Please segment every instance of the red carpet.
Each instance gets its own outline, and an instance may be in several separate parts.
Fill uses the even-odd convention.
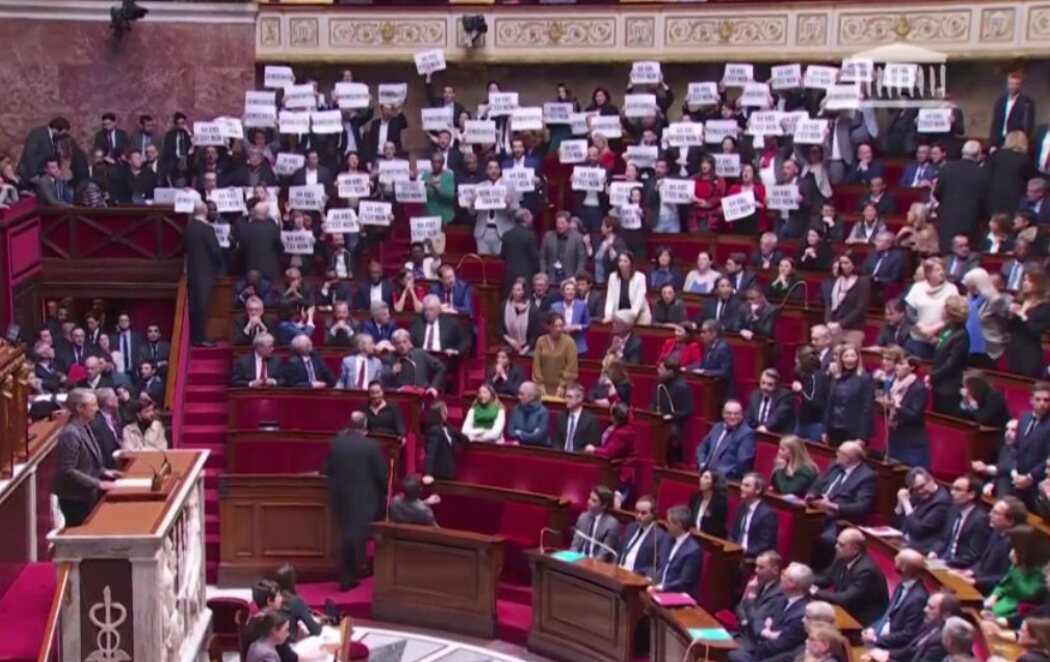
[[[0,662],[36,662],[43,637],[56,585],[56,567],[50,563],[28,564],[0,601],[0,621],[4,635],[0,639]]]

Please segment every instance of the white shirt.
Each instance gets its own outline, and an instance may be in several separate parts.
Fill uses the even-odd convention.
[[[378,284],[374,284],[370,286],[369,295],[369,299],[370,303],[380,302],[383,301],[382,290],[382,283]]]
[[[388,141],[388,135],[389,123],[381,120],[378,129],[378,134],[377,151],[382,151],[383,147]]]
[[[348,154],[351,152],[357,152],[358,150],[351,122],[346,122],[344,125],[344,129],[347,142],[344,154]]]
[[[264,363],[264,359],[256,353],[254,354],[255,360],[255,376],[256,380],[260,380],[262,377],[262,367]],[[267,379],[274,377],[270,375],[267,375]]]
[[[842,151],[837,130],[837,122],[840,121],[836,119],[831,123],[830,128],[832,135],[830,161],[839,161],[843,160]]]
[[[741,525],[741,532],[740,545],[746,552],[748,545],[749,531],[752,519],[759,502],[756,501],[748,507],[748,511],[745,515]]]
[[[1050,158],[1050,131],[1048,131],[1042,140],[1036,165],[1039,170],[1045,173],[1050,172],[1050,170],[1044,169],[1044,166]]]
[[[706,513],[707,502],[701,500],[701,501],[698,507],[698,513],[694,524],[696,529],[701,529],[702,520]]]
[[[316,185],[318,182],[318,172],[316,169],[312,170],[307,168],[305,172],[305,179],[306,185]]]
[[[1017,97],[1012,97],[1007,95],[1001,135],[1004,137],[1007,135],[1008,131],[1009,117],[1016,102],[1019,96]]]
[[[442,351],[439,329],[437,320],[436,320],[427,324],[424,336],[424,342],[423,349],[427,351]]]
[[[653,527],[653,523],[635,535],[638,535],[629,548],[622,565],[626,570],[634,571],[634,566],[641,547],[643,542]]]

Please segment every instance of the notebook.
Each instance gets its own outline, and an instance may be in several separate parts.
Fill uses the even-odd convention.
[[[652,595],[655,602],[662,607],[669,608],[695,607],[697,603],[693,597],[686,593],[676,592],[657,592]]]

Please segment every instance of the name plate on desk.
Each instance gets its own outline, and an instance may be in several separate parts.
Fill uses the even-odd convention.
[[[568,563],[575,563],[585,558],[584,554],[567,550],[551,553],[552,558]]]

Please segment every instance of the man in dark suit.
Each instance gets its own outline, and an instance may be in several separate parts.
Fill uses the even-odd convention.
[[[394,286],[392,282],[384,277],[382,265],[378,261],[372,260],[367,264],[367,279],[358,283],[353,299],[353,310],[369,311],[373,302],[379,300],[383,301],[392,308],[394,304]]]
[[[1025,196],[1019,201],[1018,212],[1026,211],[1031,213],[1037,225],[1045,225],[1050,223],[1050,198],[1047,194],[1047,181],[1042,177],[1031,178],[1027,183]]]
[[[46,126],[36,127],[27,134],[18,166],[17,171],[19,178],[27,182],[40,175],[44,169],[47,161],[58,157],[61,143],[70,134],[70,124],[64,117],[55,117]]]
[[[988,517],[979,505],[981,484],[976,478],[969,476],[960,476],[953,481],[949,489],[952,502],[940,540],[943,544],[933,549],[930,556],[942,559],[951,568],[969,568],[979,559],[987,544],[991,533]]]
[[[929,161],[931,148],[929,144],[919,144],[915,150],[915,159],[907,163],[903,171],[899,186],[903,188],[919,188],[931,186],[935,178],[933,170]]]
[[[990,129],[988,144],[997,147],[1002,145],[1007,134],[1012,131],[1022,131],[1028,136],[1032,135],[1035,117],[1035,103],[1032,98],[1022,93],[1023,75],[1019,72],[1011,72],[1007,77],[1005,93],[996,99]]]
[[[747,270],[747,259],[743,252],[734,252],[729,255],[725,263],[723,275],[729,282],[734,293],[740,294],[751,288],[755,284],[756,280],[755,276]]]
[[[753,639],[743,639],[741,649],[730,653],[729,662],[755,662],[792,656],[794,652],[804,646],[806,639],[806,610],[810,602],[809,594],[814,582],[813,570],[801,563],[791,563],[780,575],[780,587],[782,595],[775,608],[765,615],[760,622],[749,621]]]
[[[97,396],[88,389],[77,388],[70,392],[65,404],[70,413],[70,418],[59,434],[57,445],[57,467],[50,486],[51,491],[57,498],[68,527],[78,526],[83,523],[104,492],[114,487],[113,481],[120,473],[105,468],[102,452],[90,427],[99,409]]]
[[[69,383],[66,369],[61,368],[55,357],[55,349],[50,343],[40,340],[34,345],[33,352],[36,358],[34,365],[34,376],[40,380],[40,390],[46,394],[55,394],[65,385]]]
[[[876,209],[881,217],[897,213],[897,202],[895,198],[886,191],[887,187],[883,176],[875,176],[870,179],[869,186],[869,192],[860,198],[856,206],[856,211],[858,214],[862,212],[865,206],[869,204],[874,205]]]
[[[126,205],[141,205],[152,199],[154,190],[158,182],[156,174],[150,169],[144,167],[142,154],[137,150],[131,150],[122,162],[115,169],[110,182],[110,196],[113,202]]]
[[[864,462],[864,448],[859,442],[849,441],[840,445],[836,452],[836,462],[830,465],[811,488],[806,498],[806,504],[823,512],[826,517],[818,545],[816,560],[826,563],[837,535],[837,521],[845,520],[858,526],[874,510],[876,490],[876,474]]]
[[[835,548],[835,560],[825,573],[817,577],[815,583],[821,589],[814,595],[818,599],[839,605],[865,626],[870,626],[886,611],[889,601],[886,579],[878,567],[866,552],[866,541],[862,532],[854,528],[846,528],[839,533]]]
[[[990,510],[988,518],[990,533],[985,544],[975,562],[967,567],[953,566],[953,571],[986,595],[996,586],[1008,570],[1011,564],[1010,558],[1011,543],[1007,533],[1015,526],[1025,523],[1028,513],[1023,503],[1015,497],[1004,497],[996,502]]]
[[[262,300],[257,297],[251,297],[246,303],[244,313],[234,318],[234,346],[246,346],[252,344],[256,336],[262,333],[267,333],[276,338],[278,327],[277,323],[267,315]]]
[[[439,268],[439,282],[433,285],[430,293],[437,295],[441,299],[443,312],[450,314],[456,313],[472,317],[473,309],[473,297],[469,284],[457,277],[455,270],[451,265],[445,264]]]
[[[658,550],[663,543],[667,533],[656,523],[655,508],[655,500],[646,494],[635,500],[635,521],[629,524],[624,535],[617,559],[618,565],[630,571],[651,579],[655,579]]]
[[[438,494],[433,495],[426,500],[420,499],[422,483],[419,477],[415,475],[410,475],[405,477],[401,484],[402,494],[395,497],[391,500],[389,507],[389,520],[396,523],[411,524],[422,526],[437,526],[433,511],[428,503],[437,503]]]
[[[231,375],[231,386],[239,388],[251,388],[274,387],[281,384],[282,370],[280,359],[274,355],[274,337],[268,333],[262,332],[255,335],[252,343],[253,347],[253,352],[234,360]]]
[[[245,161],[234,168],[230,173],[228,182],[231,186],[244,187],[264,186],[269,187],[278,185],[278,179],[269,163],[258,148],[249,147]]]
[[[861,273],[870,277],[873,282],[879,284],[901,282],[904,277],[905,256],[894,248],[895,235],[890,232],[879,232],[876,236],[872,248],[861,267]]]
[[[742,478],[740,485],[740,501],[729,536],[730,540],[739,545],[743,550],[745,557],[754,558],[765,552],[775,550],[778,537],[778,521],[775,513],[763,500],[766,484],[765,478],[757,472],[749,472]]]
[[[104,373],[105,363],[97,356],[90,356],[83,361],[84,369],[86,373],[85,377],[77,383],[77,387],[95,389],[106,387],[112,388],[114,384],[112,378]]]
[[[1003,280],[1003,285],[1005,289],[1011,292],[1015,292],[1019,291],[1022,283],[1025,269],[1025,265],[1029,260],[1031,249],[1031,244],[1026,240],[1022,238],[1017,238],[1014,243],[1013,252],[1013,258],[1003,262],[999,273]]]
[[[383,152],[383,146],[387,143],[393,143],[395,147],[395,152],[399,154],[403,152],[402,139],[402,132],[407,129],[408,123],[401,108],[384,104],[380,106],[380,116],[371,122],[366,142],[367,140],[366,160],[375,161]]]
[[[692,391],[682,375],[679,360],[676,356],[667,356],[658,363],[657,368],[658,383],[655,389],[650,410],[657,413],[665,420],[671,422],[671,446],[680,455],[685,427],[694,412],[694,401]]]
[[[1050,453],[1050,384],[1038,381],[1031,389],[1030,403],[1032,408],[1019,416],[1016,431],[1008,428],[1006,435],[1015,435],[1016,441],[1005,446],[997,467],[996,476],[1010,476],[1009,485],[1015,495],[1021,499],[1029,509],[1033,511],[1039,484],[1046,476],[1045,460]]]
[[[291,182],[291,186],[322,185],[328,187],[332,184],[334,177],[333,173],[328,167],[321,164],[318,152],[315,150],[309,150],[306,155],[305,165],[292,175]]]
[[[392,335],[393,352],[388,353],[384,360],[384,367],[382,375],[384,385],[389,388],[399,389],[407,387],[424,390],[432,397],[436,397],[444,388],[445,365],[422,349],[414,348],[410,333],[403,329],[398,329]]]
[[[143,345],[143,339],[141,334],[131,329],[130,315],[126,312],[118,315],[116,329],[110,336],[111,346],[113,350],[120,352],[122,364],[115,367],[120,371],[126,374],[133,374],[140,363],[138,359]]]
[[[170,343],[162,339],[159,324],[148,324],[146,331],[146,337],[144,342],[140,343],[135,359],[137,362],[150,361],[156,366],[162,375],[166,374],[170,352]]]
[[[431,74],[426,74],[424,82],[424,88],[428,104],[433,108],[440,108],[444,107],[451,110],[453,124],[466,111],[465,107],[457,101],[455,88],[451,85],[444,85],[440,96],[437,94],[431,78]]]
[[[305,335],[299,335],[292,339],[290,347],[291,351],[282,368],[282,380],[285,385],[292,387],[323,388],[332,388],[335,384],[335,379],[325,361],[313,351],[311,339]]]
[[[413,345],[419,347],[428,352],[439,352],[450,357],[465,355],[470,351],[470,338],[456,318],[442,313],[441,303],[437,295],[426,295],[424,299],[422,316],[413,322],[410,332],[412,339]]]
[[[683,505],[676,505],[669,509],[667,516],[667,534],[658,552],[656,586],[650,590],[669,592],[680,592],[687,593],[695,598],[698,594],[703,562],[702,551],[698,543],[694,540],[690,531],[691,515],[689,508]]]
[[[815,180],[813,173],[799,175],[799,165],[792,159],[787,159],[783,164],[781,168],[783,179],[780,184],[797,186],[799,193],[796,199],[798,208],[794,210],[785,210],[780,212],[774,227],[777,235],[782,239],[799,239],[804,237],[812,216],[812,210],[820,205],[823,199]]]
[[[902,645],[892,649],[877,648],[870,650],[868,654],[873,662],[942,662],[947,659],[947,652],[942,642],[942,629],[947,618],[961,614],[961,605],[957,597],[950,593],[940,592],[929,595],[923,611],[923,622],[913,638]]]
[[[980,256],[972,252],[969,237],[965,235],[957,235],[952,239],[951,252],[948,256],[945,263],[945,270],[948,280],[959,285],[966,274],[970,271],[980,266]]]
[[[332,440],[329,454],[320,473],[328,477],[330,504],[341,534],[340,589],[344,591],[356,586],[359,569],[358,564],[366,561],[365,550],[370,522],[381,518],[385,509],[387,490],[387,460],[377,444],[365,436],[366,420],[364,413],[355,411],[351,414],[348,429],[340,433]]]
[[[615,562],[618,554],[619,525],[615,517],[608,512],[613,508],[614,496],[610,488],[599,485],[592,489],[588,497],[585,511],[580,514],[574,527],[574,534],[570,547],[571,551],[580,553],[587,557],[611,563]]]
[[[795,424],[794,397],[791,391],[780,386],[780,372],[773,368],[766,368],[761,375],[758,390],[752,393],[745,418],[746,423],[756,431],[781,434],[793,432]]]
[[[732,282],[727,277],[719,277],[716,282],[714,290],[715,296],[705,300],[700,313],[694,321],[695,325],[699,326],[709,320],[718,321],[726,331],[737,331],[742,327],[745,315],[744,304],[734,291]]]
[[[540,270],[540,259],[538,238],[533,228],[533,213],[527,209],[519,209],[515,216],[516,224],[501,237],[500,257],[505,263],[504,288],[509,291],[511,284],[518,278],[522,278],[529,282]]]
[[[70,207],[73,201],[73,188],[67,183],[56,158],[50,158],[45,161],[43,174],[37,179],[36,189],[37,197],[41,205],[55,207]]]
[[[135,382],[139,392],[148,395],[151,401],[158,405],[163,406],[164,400],[165,386],[164,381],[157,373],[154,365],[148,361],[144,361],[139,364]]]
[[[161,168],[168,177],[173,181],[179,178],[185,179],[188,175],[187,163],[189,156],[189,151],[192,145],[192,135],[188,128],[186,115],[181,112],[175,112],[173,116],[172,127],[164,136],[163,149],[161,155]]]
[[[741,647],[750,650],[760,642],[761,631],[765,629],[766,619],[783,610],[786,600],[780,585],[780,579],[784,563],[782,558],[776,551],[768,551],[758,555],[755,559],[754,573],[746,586],[741,600],[736,607],[734,612],[739,625],[738,635],[741,643]]]
[[[892,649],[901,648],[911,642],[922,629],[924,618],[924,612],[929,596],[923,582],[925,563],[921,553],[913,549],[903,549],[895,557],[895,567],[899,577],[899,582],[892,593],[886,612],[868,628],[862,631],[862,640],[866,645],[884,649]]]
[[[625,363],[635,365],[642,363],[643,349],[642,341],[634,331],[634,315],[629,311],[615,311],[611,325],[610,345],[604,353],[614,355]],[[538,277],[546,278],[546,275],[541,273]]]
[[[778,238],[776,234],[771,232],[766,232],[761,235],[759,245],[751,254],[748,261],[749,266],[753,269],[760,270],[776,270],[783,256],[782,252],[778,249]]]
[[[197,346],[214,346],[214,342],[206,337],[205,332],[208,310],[215,280],[223,265],[223,255],[214,231],[207,219],[207,205],[199,200],[195,205],[193,217],[184,231],[183,238],[184,249],[186,256],[187,290],[189,301],[189,316],[192,342]]]
[[[727,400],[722,410],[723,422],[714,425],[696,449],[696,460],[698,469],[701,473],[708,469],[716,472],[729,480],[738,480],[751,469],[756,451],[754,430],[743,423],[743,408],[737,400]]]
[[[1031,142],[1031,147],[1033,158],[1033,163],[1038,174],[1045,178],[1050,178],[1050,123],[1038,125],[1035,130],[1034,136]]]
[[[735,393],[732,353],[728,343],[721,337],[722,331],[721,323],[712,319],[707,319],[701,325],[700,336],[704,349],[701,361],[685,368],[692,372],[722,380],[725,387],[725,395],[730,397]]]
[[[947,162],[939,173],[934,191],[934,195],[939,203],[937,211],[939,243],[942,247],[950,246],[953,238],[961,234],[970,237],[971,241],[977,241],[980,224],[985,220],[990,178],[987,169],[980,166],[981,148],[980,143],[972,140],[964,143],[961,160]]]
[[[927,469],[920,467],[914,467],[908,471],[905,480],[906,487],[899,489],[897,496],[897,504],[894,512],[898,519],[897,528],[903,532],[905,544],[925,555],[941,546],[941,538],[951,505],[951,499],[945,489],[940,486]]]
[[[120,402],[113,388],[102,387],[95,390],[96,397],[99,405],[99,410],[89,425],[102,455],[103,466],[107,469],[116,469],[117,465],[114,453],[122,448],[123,428],[125,422],[121,419]]]
[[[83,366],[87,358],[97,355],[97,350],[88,343],[86,331],[81,327],[75,327],[70,334],[70,342],[64,345],[62,353],[58,360],[67,370],[75,365]]]
[[[567,388],[565,394],[565,411],[559,414],[556,423],[554,443],[553,448],[573,452],[582,452],[588,446],[597,447],[601,445],[601,432],[599,420],[594,414],[584,409],[584,391],[582,387],[574,384]]]
[[[279,228],[270,217],[270,208],[267,202],[259,202],[251,208],[248,222],[239,224],[236,239],[245,269],[259,271],[261,275],[272,282],[281,277],[281,257],[284,251]]]
[[[112,162],[116,161],[130,143],[127,132],[117,127],[117,120],[115,114],[111,112],[105,112],[101,118],[101,129],[95,133],[93,144],[93,150],[102,152],[104,157]]]
[[[434,146],[432,155],[440,155],[443,161],[444,168],[450,171],[455,175],[463,171],[464,165],[464,156],[458,147],[453,144],[451,132],[448,130],[442,130],[437,132],[437,142]]]

